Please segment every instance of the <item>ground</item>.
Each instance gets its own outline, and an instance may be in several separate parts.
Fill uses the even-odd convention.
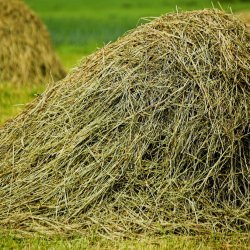
[[[156,237],[142,237],[135,239],[112,239],[114,240],[98,237],[93,235],[88,237],[77,237],[73,239],[64,239],[56,237],[49,239],[45,239],[36,237],[25,239],[21,239],[10,235],[5,237],[0,237],[0,248],[4,250],[11,249],[30,250],[37,249],[41,250],[45,249],[49,249],[68,250],[66,249],[83,250],[85,249],[92,250],[104,249],[111,250],[119,249],[124,250],[151,250],[155,249],[160,250],[177,250],[181,249],[190,250],[196,249],[203,250],[220,250],[234,249],[236,250],[245,249],[245,250],[249,249],[250,243],[249,235],[241,235],[225,236],[221,235],[199,236],[180,236],[168,235],[160,238]]]
[[[114,40],[121,35],[127,30],[144,21],[142,19],[138,21],[140,17],[151,16],[157,16],[170,11],[195,9],[211,7],[211,0],[179,0],[175,1],[167,0],[136,0],[132,1],[126,0],[107,0],[103,1],[83,0],[25,0],[39,15],[48,27],[51,34],[55,49],[67,70],[76,65],[80,59],[107,43]],[[77,237],[73,239],[61,239],[57,237],[50,239],[44,239],[37,237],[25,239],[21,239],[16,236],[0,233],[0,249],[113,249],[250,249],[250,239],[249,235],[239,234],[228,236],[223,235],[193,236],[180,236],[168,235],[161,238],[155,237],[146,237],[135,240],[108,240],[97,236],[85,237]],[[14,117],[24,109],[27,103],[34,99],[36,95],[39,95],[46,87],[45,82],[35,86],[30,83],[24,86],[17,86],[12,83],[0,83],[0,124]],[[250,2],[247,0],[221,0],[221,5],[228,11],[231,7],[234,12],[250,10]]]

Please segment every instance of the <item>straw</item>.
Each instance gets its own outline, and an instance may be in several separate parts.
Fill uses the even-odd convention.
[[[250,35],[245,26],[232,15],[215,9],[174,13],[164,15],[136,28],[83,60],[65,79],[51,86],[20,115],[0,128],[0,227],[26,233],[37,232],[44,234],[70,234],[94,231],[103,235],[128,236],[144,233],[148,234],[177,233],[197,234],[211,232],[243,232],[249,230],[250,208],[249,200],[250,166]]]

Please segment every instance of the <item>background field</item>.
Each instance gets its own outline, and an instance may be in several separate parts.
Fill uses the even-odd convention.
[[[67,66],[71,67],[75,63],[75,59],[79,59],[84,55],[88,54],[97,48],[107,43],[114,40],[128,30],[134,27],[143,20],[139,20],[141,17],[156,16],[169,12],[176,11],[176,8],[184,10],[202,9],[212,7],[212,0],[104,0],[70,0],[25,0],[40,16],[46,24],[52,34],[52,38],[57,50]],[[250,0],[223,0],[219,2],[224,9],[230,11],[230,7],[234,12],[250,9]],[[215,0],[214,7],[220,7]]]
[[[210,0],[184,0],[180,1],[162,0],[91,0],[25,0],[38,14],[45,23],[50,31],[55,48],[65,67],[69,69],[78,63],[81,58],[107,43],[114,40],[125,32],[143,21],[138,19],[141,17],[156,16],[171,11],[175,11],[177,7],[183,10],[187,10],[205,8],[212,6]],[[71,241],[63,241],[55,239],[51,241],[37,239],[27,240],[18,240],[14,237],[10,236],[4,236],[0,237],[0,249],[12,249],[46,249],[49,247],[52,249],[67,249],[71,248],[78,249],[84,249],[89,248],[96,249],[105,247],[107,249],[178,249],[182,248],[187,249],[248,249],[250,243],[246,236],[240,237],[236,235],[225,239],[222,237],[217,238],[213,236],[206,238],[171,237],[163,240],[155,240],[149,239],[143,242],[136,242],[132,241],[126,242],[111,243],[108,241],[99,241],[95,239],[78,239]],[[10,83],[0,83],[0,124],[19,113],[25,106],[25,104],[35,98],[35,96],[43,91],[46,85],[45,82],[35,86],[30,83],[23,87],[14,85]],[[250,10],[250,0],[220,1],[224,9],[230,11],[230,7],[234,12]],[[218,8],[218,3],[214,5]]]

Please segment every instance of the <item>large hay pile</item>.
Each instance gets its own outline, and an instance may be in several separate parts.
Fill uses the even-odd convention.
[[[85,59],[68,77],[47,89],[24,113],[0,129],[0,226],[5,228],[52,233],[65,231],[94,229],[102,232],[122,234],[149,232],[205,232],[211,230],[249,230],[250,143],[250,35],[243,24],[231,15],[215,10],[204,10],[165,15],[139,27]]]
[[[65,72],[53,51],[50,40],[49,34],[46,28],[38,17],[20,0],[0,0],[0,77],[0,81],[9,81],[19,83],[25,83],[29,82],[34,83],[40,83],[46,81],[57,80],[61,79],[65,76]]]

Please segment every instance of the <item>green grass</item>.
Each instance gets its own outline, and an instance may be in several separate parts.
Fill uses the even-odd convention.
[[[16,84],[0,82],[0,124],[4,123],[7,120],[17,115],[22,110],[25,108],[25,104],[33,100],[37,94],[41,93],[44,90],[45,86],[44,84],[38,85],[29,85],[31,84],[24,86],[16,86]]]
[[[109,250],[118,249],[134,249],[139,250],[148,249],[157,249],[172,250],[183,249],[192,250],[197,249],[201,250],[216,249],[233,249],[238,250],[243,249],[247,249],[250,244],[249,235],[244,236],[234,235],[229,237],[227,236],[220,236],[212,235],[208,237],[202,236],[194,237],[169,235],[161,238],[151,237],[145,237],[137,239],[129,240],[120,239],[116,240],[111,240],[99,237],[94,235],[90,237],[80,237],[72,239],[64,239],[56,237],[51,239],[48,239],[36,237],[23,239],[10,235],[8,236],[0,236],[0,249],[6,250],[9,249],[40,249],[38,250],[47,249],[57,249],[62,250],[71,249],[78,250],[91,249],[95,250],[102,249],[111,249]]]
[[[206,8],[212,7],[211,0],[133,0],[99,0],[95,1],[91,0],[73,0],[69,1],[65,0],[26,0],[27,3],[36,11],[46,24],[52,36],[53,41],[56,47],[64,45],[70,45],[76,47],[84,48],[84,54],[88,53],[92,51],[97,47],[114,40],[129,29],[135,27],[141,17],[156,16],[175,10],[177,5],[179,9],[188,10]],[[247,0],[221,0],[221,4],[227,11],[231,7],[235,11],[250,9],[250,2]],[[218,7],[217,0],[214,5]]]

